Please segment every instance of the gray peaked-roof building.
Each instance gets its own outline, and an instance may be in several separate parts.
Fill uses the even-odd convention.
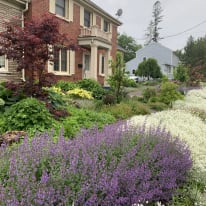
[[[136,70],[141,62],[149,58],[153,58],[157,60],[158,64],[161,68],[162,73],[168,77],[169,79],[173,79],[173,72],[174,68],[178,65],[179,61],[179,59],[172,50],[156,42],[153,42],[143,48],[138,50],[136,53],[136,57],[126,63],[126,71],[130,73],[130,75],[132,75],[134,70]]]

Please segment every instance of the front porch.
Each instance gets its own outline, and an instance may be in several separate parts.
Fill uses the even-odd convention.
[[[93,79],[97,81],[101,80],[103,81],[103,85],[107,85],[106,81],[109,75],[111,75],[111,69],[109,65],[109,61],[112,59],[111,54],[111,47],[112,49],[111,43],[107,40],[101,37],[95,36],[90,36],[90,32],[87,36],[82,36],[80,35],[78,39],[78,44],[86,50],[83,52],[82,63],[82,78],[86,78]]]

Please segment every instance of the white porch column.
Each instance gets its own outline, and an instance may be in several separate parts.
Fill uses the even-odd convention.
[[[111,58],[110,53],[111,55],[111,50],[109,49],[107,49],[106,57],[105,66],[105,75],[104,82],[104,86],[109,86],[108,82],[107,82],[109,75],[110,77],[112,73],[111,70]]]
[[[93,43],[91,45],[91,78],[95,80],[97,80],[97,67],[98,69],[97,60],[97,45]]]

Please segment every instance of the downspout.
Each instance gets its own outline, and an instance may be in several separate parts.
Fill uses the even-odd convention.
[[[28,12],[28,8],[30,0],[28,0],[24,3],[27,3],[25,5],[25,9],[22,10],[22,29],[24,26],[24,14],[27,10]],[[26,81],[25,76],[25,69],[22,69],[22,81],[26,82],[24,81]],[[22,2],[23,3],[22,1],[17,0],[18,2]]]

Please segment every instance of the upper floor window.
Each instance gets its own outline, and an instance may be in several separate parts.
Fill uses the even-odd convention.
[[[84,26],[86,27],[90,27],[91,25],[91,13],[89,11],[85,10],[84,11]]]
[[[66,3],[65,5],[65,0],[56,0],[55,5],[55,13],[63,17],[65,17],[66,9],[66,5],[65,7]]]
[[[73,0],[49,0],[49,11],[52,13],[57,15],[57,17],[62,18],[68,21],[73,21],[74,11],[74,5]]]
[[[109,32],[110,30],[110,25],[108,21],[104,20],[104,28],[103,29],[105,32]]]

